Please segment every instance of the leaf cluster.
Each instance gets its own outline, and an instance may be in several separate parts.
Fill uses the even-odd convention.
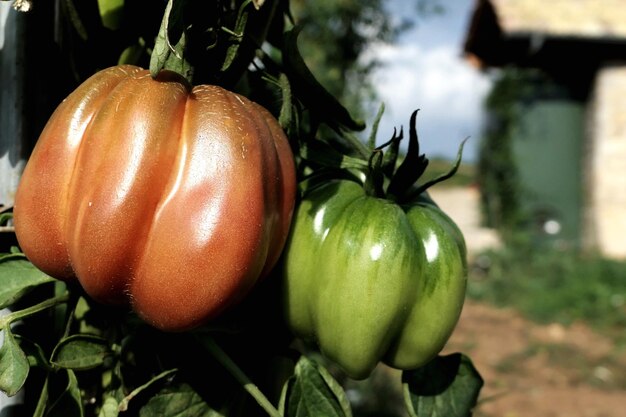
[[[165,334],[148,327],[127,309],[106,307],[93,302],[83,294],[81,288],[59,282],[43,274],[18,251],[0,256],[0,305],[12,311],[0,318],[3,341],[0,351],[0,390],[10,396],[15,395],[27,384],[27,395],[36,395],[29,411],[34,416],[178,416],[352,416],[352,407],[343,388],[322,364],[290,347],[291,336],[274,331],[281,319],[268,317],[272,300],[263,291],[226,319],[190,333]],[[403,383],[407,410],[411,416],[424,415],[469,416],[483,382],[467,357],[455,354],[437,358],[423,368],[403,373]]]

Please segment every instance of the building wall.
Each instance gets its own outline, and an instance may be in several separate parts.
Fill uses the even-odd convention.
[[[589,108],[588,143],[585,157],[587,206],[585,225],[587,244],[598,250],[601,254],[611,258],[626,259],[626,63],[622,65],[607,65],[598,72]]]

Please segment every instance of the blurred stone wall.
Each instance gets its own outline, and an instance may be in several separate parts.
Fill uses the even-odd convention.
[[[626,63],[619,65],[607,65],[598,71],[589,105],[587,150],[584,154],[584,167],[587,177],[585,181],[586,209],[584,226],[586,246],[597,249],[601,254],[611,258],[626,259]]]

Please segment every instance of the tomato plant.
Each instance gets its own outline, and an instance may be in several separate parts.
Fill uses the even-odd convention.
[[[456,323],[463,301],[466,273],[464,239],[455,225],[428,197],[426,189],[436,181],[420,181],[428,162],[419,152],[413,114],[407,156],[395,169],[402,133],[375,149],[377,117],[368,145],[356,135],[365,126],[316,80],[301,54],[297,41],[299,31],[286,0],[170,0],[157,6],[125,0],[78,2],[67,0],[60,8],[77,48],[68,60],[78,84],[51,116],[34,149],[22,177],[13,209],[0,213],[0,223],[13,222],[19,245],[0,254],[0,308],[11,309],[0,318],[0,390],[10,396],[25,391],[24,413],[39,416],[190,416],[195,415],[352,416],[352,405],[339,380],[366,377],[380,361],[403,370],[401,381],[408,415],[469,416],[483,383],[468,358],[460,354],[437,356]]]

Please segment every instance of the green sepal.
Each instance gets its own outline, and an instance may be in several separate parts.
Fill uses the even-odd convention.
[[[380,147],[381,150],[384,149],[384,154],[381,168],[383,173],[387,178],[391,178],[396,167],[397,158],[399,153],[399,147],[400,143],[403,138],[403,130],[401,129],[399,135],[397,132],[395,128],[391,139],[385,144]]]
[[[455,175],[459,168],[462,160],[462,155],[464,146],[468,139],[464,139],[461,143],[457,152],[457,155],[455,160],[449,171],[422,184],[415,187],[407,193],[405,198],[407,201],[411,201],[415,199],[429,188],[434,185],[444,181],[450,178]]]
[[[415,124],[418,110],[412,113],[410,120],[409,142],[407,154],[404,160],[396,171],[391,180],[387,190],[387,195],[397,201],[402,200],[406,192],[412,187],[425,171],[428,165],[428,160],[424,154],[420,154],[419,142]]]
[[[368,164],[368,171],[364,185],[364,188],[367,195],[382,198],[384,197],[384,191],[383,187],[384,183],[384,176],[382,168],[383,156],[382,150],[376,148],[371,155]]]

